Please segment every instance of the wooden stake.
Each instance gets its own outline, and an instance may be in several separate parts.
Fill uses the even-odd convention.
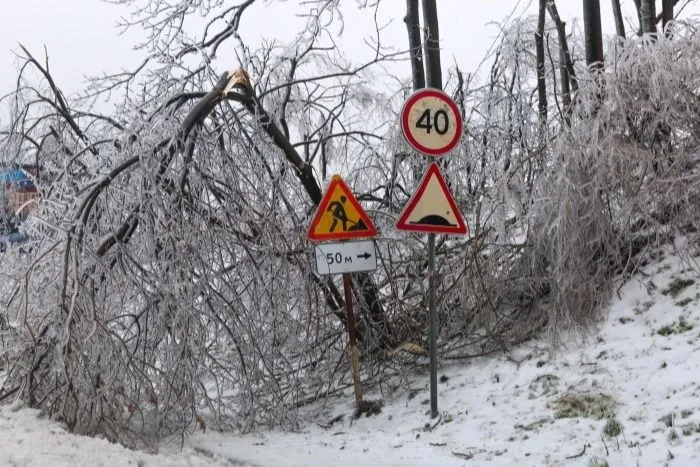
[[[347,318],[349,337],[349,345],[350,359],[352,370],[356,403],[359,409],[359,404],[362,400],[362,393],[357,345],[356,334],[356,324],[353,310],[352,289],[351,279],[349,274],[343,273],[343,279]]]

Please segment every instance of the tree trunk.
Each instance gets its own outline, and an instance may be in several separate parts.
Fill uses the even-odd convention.
[[[246,98],[244,105],[251,115],[255,116],[262,127],[278,148],[282,150],[288,162],[293,166],[295,174],[307,194],[314,205],[318,205],[323,197],[323,192],[313,174],[313,168],[305,162],[282,131],[273,120],[267,112],[260,104],[250,83],[246,83],[244,87]]]
[[[423,0],[423,16],[425,32],[424,51],[426,68],[426,83],[428,87],[442,90],[443,85],[442,78],[438,20],[436,0]],[[448,158],[443,158],[439,162],[442,169],[447,169],[449,162]],[[446,181],[450,186],[449,175]]]
[[[419,5],[419,0],[406,0],[407,8],[407,12],[404,18],[407,28],[409,44],[412,74],[413,91],[424,88],[426,85],[423,51],[421,45],[421,35]],[[413,180],[417,182],[422,176],[422,167],[420,163],[409,160]],[[395,157],[393,161],[391,188],[389,196],[390,202],[393,200],[393,190],[397,171],[395,165],[400,163]]]
[[[547,122],[547,98],[545,72],[544,34],[545,18],[546,0],[539,0],[539,7],[537,29],[535,35],[536,57],[537,80],[538,100],[538,107],[541,131],[543,130]]]
[[[407,6],[407,12],[404,19],[408,32],[413,87],[414,91],[425,87],[425,76],[423,59],[423,55],[421,47],[420,22],[419,17],[419,0],[406,0]]]
[[[662,25],[664,33],[666,37],[670,37],[670,32],[668,27],[670,22],[674,20],[674,8],[675,0],[662,0]]]
[[[566,67],[568,79],[567,88],[571,85],[571,89],[575,92],[578,88],[576,76],[568,46],[568,43],[565,30],[565,22],[562,21],[560,17],[554,0],[548,0],[547,6],[550,16],[554,22],[556,27],[560,48],[564,55],[563,62]]]
[[[601,21],[599,0],[583,0],[583,11],[586,59],[587,66],[599,69],[603,67],[604,60]]]
[[[560,83],[560,84],[564,117],[567,124],[570,124],[571,106],[571,99],[569,71],[566,65],[566,58],[567,50],[566,43],[560,43],[559,52]],[[561,24],[565,29],[565,22]]]
[[[655,0],[640,0],[640,10],[641,22],[642,34],[654,34],[657,32],[656,27],[656,23]]]
[[[423,0],[423,15],[425,30],[425,43],[426,75],[427,86],[435,88],[442,89],[442,79],[440,55],[439,32],[436,0]]]
[[[633,0],[635,7],[639,24],[639,27],[637,31],[637,35],[640,36],[642,35],[642,23],[641,4],[641,0]]]
[[[616,35],[624,40],[626,37],[625,27],[620,4],[620,0],[612,0],[612,7],[615,24],[616,31]]]

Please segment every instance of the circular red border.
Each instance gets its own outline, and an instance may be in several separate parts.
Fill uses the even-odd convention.
[[[440,90],[433,88],[425,88],[416,91],[406,100],[401,112],[401,122],[402,132],[405,138],[410,145],[419,152],[434,157],[445,155],[454,149],[460,141],[462,135],[463,127],[462,117],[456,104],[447,94]],[[416,139],[409,130],[409,115],[413,107],[420,99],[426,97],[432,97],[437,98],[445,102],[451,109],[456,118],[457,127],[455,135],[451,141],[442,148],[432,149],[422,145]]]

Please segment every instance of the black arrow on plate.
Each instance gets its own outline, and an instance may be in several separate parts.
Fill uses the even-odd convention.
[[[366,252],[365,253],[356,255],[358,258],[362,258],[366,260],[370,258],[372,255],[370,253]]]

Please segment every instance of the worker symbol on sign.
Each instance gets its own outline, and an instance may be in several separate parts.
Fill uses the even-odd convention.
[[[339,220],[342,224],[342,231],[348,231],[347,224],[349,220],[345,211],[343,204],[347,201],[347,197],[340,195],[340,201],[334,201],[330,202],[326,212],[332,212],[333,219],[332,223],[329,229],[330,232],[334,232]]]
[[[355,197],[339,175],[335,175],[326,190],[309,227],[308,236],[309,240],[332,240],[362,238],[371,238],[377,236],[377,230]]]
[[[347,201],[347,196],[341,195],[338,200],[331,201],[326,211],[331,213],[333,217],[333,220],[329,229],[330,232],[334,232],[339,223],[342,223],[342,232],[353,231],[358,231],[367,230],[367,226],[362,219],[355,221],[348,218],[345,208],[345,204]],[[349,228],[348,224],[352,224]]]

